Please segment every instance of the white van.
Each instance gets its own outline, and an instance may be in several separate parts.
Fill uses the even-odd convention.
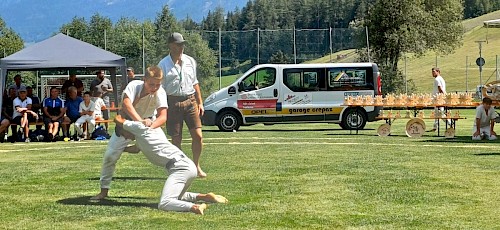
[[[326,64],[268,64],[258,65],[245,72],[242,77],[232,84],[207,97],[204,103],[205,113],[202,119],[204,125],[217,125],[221,131],[229,131],[238,130],[241,125],[248,125],[260,123],[268,124],[285,123],[316,122],[338,123],[344,129],[363,129],[367,121],[374,121],[381,107],[350,107],[342,106],[345,96],[368,95],[381,95],[381,79],[377,64],[371,63],[328,63]]]

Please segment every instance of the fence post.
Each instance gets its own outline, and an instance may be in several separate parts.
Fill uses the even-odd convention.
[[[465,70],[466,70],[465,74],[466,78],[466,92],[468,92],[468,56],[466,56],[466,66]]]
[[[332,55],[333,51],[332,44],[332,33],[331,35],[332,31],[332,29],[333,28],[329,27],[329,41],[330,57],[330,62],[332,62]]]
[[[221,71],[222,65],[221,56],[222,58],[221,51],[221,29],[219,26],[218,40],[219,50],[218,48],[219,56],[219,91],[222,87],[221,86],[222,82],[221,84],[222,73]]]
[[[496,75],[496,80],[500,79],[499,78],[498,65],[498,55],[496,55],[496,69],[495,67]]]
[[[257,64],[260,64],[260,28],[257,28]]]
[[[405,68],[404,67],[405,75],[404,73],[405,79],[405,93],[408,94],[408,87],[407,72],[407,56],[408,55],[404,54],[404,58]]]
[[[104,50],[107,50],[107,35],[106,31],[107,31],[105,28],[104,33]]]
[[[297,64],[297,60],[296,49],[296,30],[294,25],[293,32],[293,41],[294,57],[294,63]]]

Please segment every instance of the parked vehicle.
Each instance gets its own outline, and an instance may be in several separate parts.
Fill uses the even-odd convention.
[[[376,63],[327,63],[325,64],[269,64],[257,65],[246,72],[234,83],[210,95],[204,102],[205,114],[202,119],[204,125],[217,125],[221,131],[229,131],[238,130],[240,126],[261,123],[267,124],[288,123],[313,122],[338,123],[344,129],[363,129],[367,121],[374,121],[381,107],[350,107],[342,106],[346,96],[369,95],[381,95],[381,76]]]

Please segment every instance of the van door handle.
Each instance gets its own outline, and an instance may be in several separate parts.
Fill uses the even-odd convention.
[[[278,90],[276,89],[274,89],[274,97],[277,97],[278,95]]]

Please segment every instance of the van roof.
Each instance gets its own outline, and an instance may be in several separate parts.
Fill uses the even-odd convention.
[[[364,62],[362,63],[322,63],[302,64],[262,64],[257,66],[260,67],[264,67],[268,66],[271,67],[292,68],[322,68],[343,67],[371,67],[376,64],[374,63]]]

